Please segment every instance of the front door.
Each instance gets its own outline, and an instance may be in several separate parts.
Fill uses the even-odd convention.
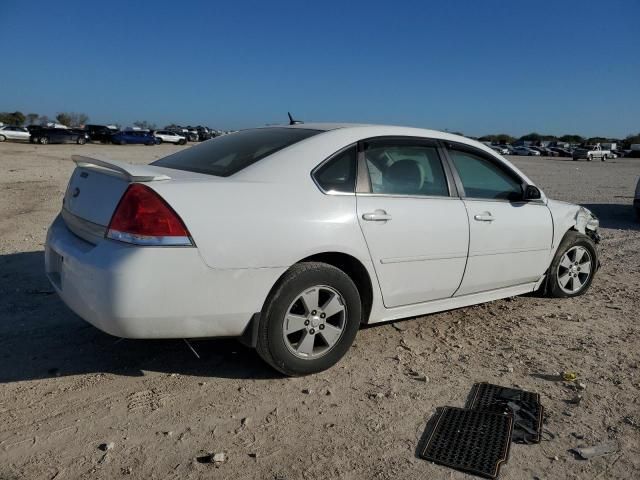
[[[449,148],[448,153],[461,182],[464,192],[464,202],[468,213],[470,228],[469,256],[464,278],[456,296],[519,285],[536,281],[545,273],[552,243],[553,229],[551,214],[546,204],[541,201],[523,201],[523,180],[503,163],[486,153],[462,148]]]
[[[360,164],[367,173],[368,193],[357,193],[357,209],[360,226],[366,240],[382,292],[384,305],[389,308],[451,297],[459,286],[464,272],[468,247],[469,228],[466,211],[462,200],[451,193],[450,185],[435,143],[410,139],[381,139],[364,142],[364,154]]]

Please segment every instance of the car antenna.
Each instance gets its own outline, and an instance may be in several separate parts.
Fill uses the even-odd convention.
[[[289,121],[289,125],[293,125],[302,124],[305,122],[299,120],[295,120],[292,116],[290,112],[288,112]]]

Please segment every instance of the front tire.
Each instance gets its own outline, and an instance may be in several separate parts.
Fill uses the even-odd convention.
[[[0,135],[0,142],[2,142],[6,141],[6,137],[4,135]]]
[[[82,137],[81,137],[77,139],[77,144],[80,145],[84,145],[86,143],[86,139]]]
[[[270,294],[262,310],[258,328],[257,351],[261,357],[275,369],[286,375],[293,376],[305,375],[320,372],[333,366],[346,354],[354,340],[360,326],[362,307],[358,289],[349,276],[341,270],[331,265],[317,262],[306,262],[295,265],[283,275]]]
[[[49,143],[49,141],[48,137],[40,137],[39,142],[41,143],[39,144],[45,145]]]
[[[552,262],[549,272],[548,295],[555,298],[569,298],[582,295],[589,289],[598,266],[597,253],[594,242],[587,236],[575,231],[569,231],[560,244]]]

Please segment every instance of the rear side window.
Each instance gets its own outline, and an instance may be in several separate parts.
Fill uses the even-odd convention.
[[[449,192],[446,177],[436,148],[432,146],[402,142],[373,142],[365,149],[365,157],[370,177],[372,192],[376,194],[423,196],[449,196]]]
[[[327,193],[333,193],[337,192],[344,193],[355,193],[356,167],[356,147],[353,146],[337,154],[325,163],[312,174],[314,178],[323,191]]]
[[[193,147],[181,151],[156,161],[152,165],[225,177],[233,174],[262,159],[276,152],[321,132],[317,130],[297,128],[274,127],[257,129],[245,130],[215,138]]]

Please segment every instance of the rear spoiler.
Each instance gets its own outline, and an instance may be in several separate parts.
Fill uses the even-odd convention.
[[[135,165],[120,161],[108,159],[100,159],[78,155],[72,155],[72,159],[78,167],[100,170],[107,170],[120,176],[131,182],[148,182],[172,179],[168,175],[158,173],[154,167],[147,165]]]

